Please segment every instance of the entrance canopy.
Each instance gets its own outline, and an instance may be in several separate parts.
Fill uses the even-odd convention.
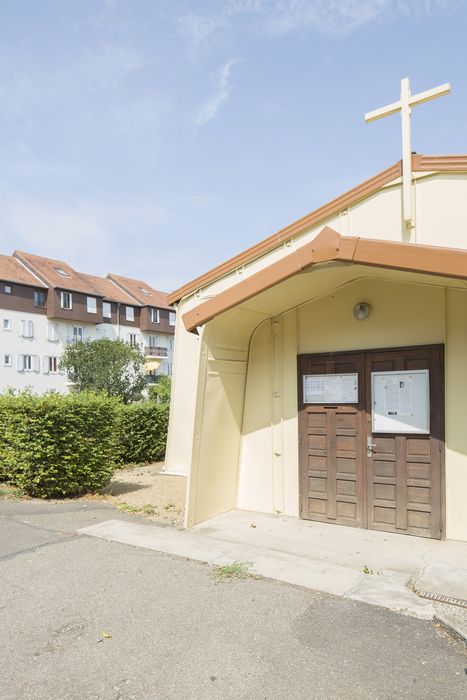
[[[342,236],[332,228],[326,226],[312,241],[295,249],[280,260],[261,270],[185,313],[182,318],[186,329],[191,332],[196,332],[197,327],[201,326],[229,310],[234,308],[301,273],[313,271],[314,265],[318,268],[345,265],[371,267],[445,278],[443,284],[452,280],[465,280],[467,276],[467,250],[347,236]],[[295,303],[301,303],[296,298]]]

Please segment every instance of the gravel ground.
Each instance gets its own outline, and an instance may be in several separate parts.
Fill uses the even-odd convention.
[[[136,513],[152,521],[176,527],[183,527],[186,486],[186,477],[166,475],[162,472],[163,463],[157,463],[149,465],[127,468],[116,472],[109,485],[100,493],[86,495],[78,499],[51,499],[48,503],[65,503],[97,501],[108,503],[121,512]],[[18,500],[18,489],[1,482],[0,487],[0,500]],[[38,500],[20,496],[19,500],[34,501]]]
[[[166,475],[162,472],[163,462],[151,465],[134,467],[118,471],[113,478],[109,486],[104,491],[103,498],[108,502],[113,504],[120,510],[128,512],[140,512],[151,520],[178,527],[183,526],[183,516],[185,503],[186,477]]]

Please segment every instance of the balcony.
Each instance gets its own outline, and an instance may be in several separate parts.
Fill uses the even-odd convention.
[[[146,357],[155,359],[168,358],[168,349],[164,347],[158,347],[146,346],[144,349],[144,353]]]
[[[84,341],[84,337],[72,336],[74,337],[69,337],[65,339],[65,344],[70,345],[70,344],[74,344],[80,341]]]

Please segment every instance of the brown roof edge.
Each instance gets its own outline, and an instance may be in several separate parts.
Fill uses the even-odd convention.
[[[301,271],[308,269],[315,264],[325,262],[342,262],[463,279],[467,279],[467,254],[466,250],[354,237],[342,236],[330,227],[325,227],[316,238],[264,269],[243,280],[184,314],[182,318],[186,329],[191,332],[195,332],[197,327],[203,325],[217,316],[281,282]]]
[[[20,263],[24,265],[30,274],[34,275],[36,277],[47,287],[53,287],[53,284],[33,265],[30,262],[23,254],[22,251],[14,250],[12,257],[17,259]]]
[[[141,306],[141,304],[131,292],[128,287],[119,280],[117,275],[116,277],[111,273],[107,273],[107,279],[108,279],[127,294],[131,299],[133,299],[136,306]]]
[[[304,232],[347,207],[372,194],[385,185],[401,176],[401,162],[399,161],[393,165],[328,203],[241,253],[219,265],[169,294],[168,302],[172,304],[187,295],[267,252],[294,236]],[[413,154],[412,159],[414,171],[437,171],[444,172],[467,171],[467,155],[457,155],[433,156]]]

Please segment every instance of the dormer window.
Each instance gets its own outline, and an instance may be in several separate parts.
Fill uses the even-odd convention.
[[[135,316],[134,311],[134,307],[128,306],[126,306],[126,310],[125,317],[127,321],[134,322]]]
[[[153,308],[151,308],[151,319],[152,323],[159,323],[159,309]]]
[[[96,314],[97,312],[97,300],[95,297],[87,296],[87,312],[89,313]]]
[[[72,308],[72,294],[69,292],[62,291],[61,294],[61,308],[67,310],[71,310]]]
[[[150,291],[149,291],[143,287],[140,287],[138,288],[141,293],[147,296],[149,296],[151,294]]]
[[[56,267],[55,270],[60,276],[64,277],[68,277],[70,276],[69,273],[68,273],[61,268],[60,267]]]

